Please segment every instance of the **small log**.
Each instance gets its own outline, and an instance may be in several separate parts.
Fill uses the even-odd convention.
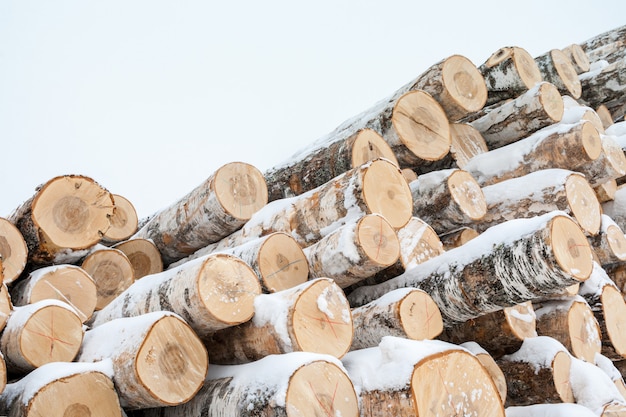
[[[600,231],[597,235],[592,237],[588,236],[588,240],[593,249],[598,261],[602,266],[626,261],[626,238],[621,228],[608,216],[603,214]]]
[[[569,95],[575,99],[581,98],[582,87],[576,70],[572,62],[565,53],[558,49],[553,49],[539,56],[535,57],[535,61],[544,80],[553,84],[559,91],[562,95]]]
[[[490,375],[475,356],[468,351],[457,346],[439,341],[425,340],[418,341],[389,336],[385,336],[378,347],[350,351],[342,361],[360,396],[361,415],[378,417],[395,416],[412,416],[457,415],[460,411],[463,415],[498,416],[505,416],[499,393]]]
[[[36,369],[18,381],[10,383],[0,395],[0,413],[13,417],[29,417],[44,416],[65,417],[78,416],[101,417],[120,417],[124,415],[112,381],[113,372],[110,361],[106,360],[101,362],[92,364],[76,363],[50,363]]]
[[[577,74],[581,74],[589,71],[590,67],[590,62],[589,58],[582,47],[578,44],[572,44],[560,50],[565,54],[565,55],[571,62]]]
[[[71,362],[77,354],[83,339],[83,326],[79,316],[68,304],[55,300],[44,300],[36,303],[21,307],[15,307],[0,338],[0,349],[5,357],[7,368],[11,373],[20,374],[29,372],[47,363],[54,362]]]
[[[136,280],[148,275],[159,273],[163,271],[163,264],[159,250],[153,242],[147,239],[132,239],[121,242],[113,246],[114,249],[117,249],[124,253],[130,262],[133,270],[133,275]]]
[[[470,125],[479,131],[484,139],[489,149],[495,149],[507,145],[525,137],[545,127],[559,122],[563,115],[564,109],[563,100],[558,90],[553,84],[546,82],[541,82],[516,98],[494,109],[485,115],[471,122]]]
[[[358,131],[346,138],[329,135],[316,142],[314,146],[304,149],[287,161],[278,166],[272,168],[264,173],[265,180],[267,184],[269,201],[299,195],[325,184],[337,176],[377,158],[385,158],[399,166],[398,162],[392,149],[377,131],[367,128]]]
[[[114,205],[113,214],[110,219],[110,226],[103,234],[101,242],[102,244],[111,245],[129,239],[138,229],[138,217],[135,208],[131,202],[123,196],[116,194],[112,194]]]
[[[129,260],[123,252],[117,249],[108,248],[102,245],[93,248],[90,254],[85,257],[80,266],[93,280],[96,286],[97,293],[96,310],[101,310],[116,297],[129,287],[135,280],[133,268]]]
[[[440,308],[445,325],[466,321],[497,310],[549,295],[575,283],[583,281],[590,276],[593,266],[590,247],[583,232],[573,220],[561,212],[553,212],[533,218],[512,220],[493,227],[459,248],[453,249],[406,272],[402,275],[377,285],[358,288],[348,295],[352,307],[360,306],[379,298],[385,293],[397,288],[414,287],[422,289],[428,293]]]
[[[433,172],[419,176],[417,180],[409,184],[413,198],[413,215],[428,223],[438,234],[443,234],[474,223],[485,216],[487,208],[481,188],[475,179],[465,170],[452,169]]]
[[[350,222],[335,230],[314,244],[304,249],[304,253],[309,267],[309,278],[316,278],[327,277],[333,279],[339,287],[346,288],[372,276],[396,263],[400,255],[400,243],[396,232],[390,224],[381,216],[377,214],[370,214]]]
[[[191,254],[202,247],[220,240],[241,227],[252,215],[266,204],[268,200],[266,183],[262,173],[251,165],[240,162],[231,162],[220,167],[201,184],[174,204],[155,214],[132,238],[151,239],[161,252],[164,264],[168,265]]]
[[[526,302],[515,306],[506,308],[454,325],[445,327],[439,339],[450,343],[461,344],[472,341],[476,342],[494,358],[498,359],[507,354],[512,354],[521,348],[523,341],[527,338],[537,336],[535,325],[535,314],[531,302]]]
[[[542,81],[542,76],[536,63],[533,58],[525,49],[518,47],[504,47],[493,53],[485,63],[479,66],[479,70],[485,79],[488,92],[488,96],[486,105],[490,105],[508,99],[515,98],[533,87],[538,83]]]
[[[407,183],[409,183],[414,180],[417,179],[417,175],[412,169],[408,168],[405,168],[400,170]]]
[[[430,340],[438,336],[443,331],[443,322],[438,307],[427,293],[413,288],[405,288],[392,291],[386,294],[379,299],[365,305],[352,310],[352,315],[354,334],[351,350],[361,349],[378,346],[384,336],[393,336],[416,340]]]
[[[111,194],[92,179],[84,176],[70,175],[55,177],[37,188],[35,195],[18,207],[8,218],[21,232],[27,244],[30,261],[37,264],[68,263],[73,251],[80,251],[91,247],[99,242],[103,234],[109,227],[114,206]],[[74,259],[75,261],[85,254],[79,253]]]
[[[596,112],[600,118],[605,129],[607,129],[612,125],[614,124],[613,116],[606,106],[606,105],[602,104],[596,108]]]
[[[8,284],[18,279],[20,275],[25,268],[28,258],[28,249],[25,241],[20,231],[9,220],[0,217],[0,259],[2,262],[1,267],[3,274],[3,282]]]
[[[77,357],[77,362],[98,362],[109,358],[113,365],[113,381],[120,398],[121,405],[127,409],[136,409],[171,406],[187,402],[197,393],[205,379],[209,366],[207,353],[201,341],[184,320],[175,314],[166,312],[155,312],[136,317],[114,320],[86,332],[81,349]]]
[[[474,222],[473,227],[480,232],[494,225],[508,220],[531,217],[557,210],[561,210],[576,219],[582,230],[589,236],[598,235],[602,222],[601,206],[593,189],[583,175],[572,171],[560,169],[547,169],[533,172],[518,178],[513,178],[483,187],[482,190],[487,207],[486,214],[483,218]]]
[[[469,124],[465,123],[453,123],[450,125],[451,137],[451,147],[450,152],[454,160],[457,167],[461,169],[475,156],[488,151],[488,148],[484,138],[478,130]]]
[[[83,323],[90,319],[95,309],[97,301],[97,289],[94,280],[84,269],[74,265],[56,265],[40,268],[30,273],[27,277],[11,287],[11,299],[16,306],[22,306],[48,299],[55,299],[66,303],[74,309]]]
[[[611,179],[601,183],[595,186],[594,190],[598,199],[601,204],[609,201],[613,200],[618,187],[616,179]]]
[[[340,358],[349,350],[353,335],[353,324],[348,303],[342,290],[331,279],[319,278],[289,289],[271,294],[263,294],[256,297],[254,304],[254,316],[247,322],[212,333],[204,339],[212,363],[221,364],[239,364],[258,360],[268,355],[301,351],[327,354]]]
[[[507,399],[505,403],[505,407],[552,403],[571,403],[575,401],[570,380],[570,367],[573,359],[565,347],[556,340],[546,336],[542,336],[526,339],[519,350],[513,354],[507,355],[496,361],[507,379]]]
[[[509,179],[519,177],[541,169],[556,168],[567,169],[575,171],[597,159],[602,154],[602,141],[599,133],[593,125],[586,121],[571,125],[562,125],[558,124],[538,131],[526,138],[475,157],[463,168],[472,175],[482,187]]]
[[[237,365],[211,365],[207,379],[198,394],[187,403],[176,406],[146,410],[141,415],[145,417],[234,416],[255,416],[272,417],[295,416],[328,416],[359,417],[358,398],[353,385],[341,363],[330,355],[294,352],[266,357],[254,363]]]
[[[480,233],[473,228],[469,227],[463,227],[454,231],[440,235],[439,237],[442,243],[445,252],[446,251],[461,246],[471,240],[478,236]]]
[[[540,305],[535,306],[536,322],[536,328],[539,335],[552,337],[565,346],[571,354],[590,363],[594,363],[594,355],[601,352],[602,344],[601,330],[592,310],[586,300],[580,296],[544,302]]]
[[[12,301],[9,294],[9,291],[6,284],[3,283],[0,287],[0,333],[5,327],[8,319],[13,310],[13,306]]]
[[[601,135],[601,140],[602,152],[598,158],[588,164],[582,166],[578,169],[581,173],[585,174],[592,187],[610,180],[624,177],[626,174],[626,157],[620,145],[615,141],[614,137],[606,135]]]
[[[181,316],[200,336],[250,320],[254,311],[254,299],[261,291],[258,279],[250,267],[238,258],[225,254],[214,254],[191,261],[173,269],[137,280],[126,290],[101,310],[95,313],[90,323],[94,327],[117,318],[132,317],[156,311],[171,311]]]
[[[598,66],[587,73],[580,76],[582,88],[581,102],[592,108],[596,108],[603,104],[610,110],[614,108],[623,106],[625,102],[624,93],[626,90],[626,59],[620,59],[609,65],[605,66]]]

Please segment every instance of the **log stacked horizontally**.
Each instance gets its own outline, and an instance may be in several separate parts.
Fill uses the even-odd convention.
[[[626,186],[626,128],[621,121],[626,105],[626,29],[621,27],[579,44],[556,48],[534,57],[520,46],[504,46],[478,66],[459,54],[442,59],[385,98],[265,173],[244,162],[225,163],[177,202],[140,220],[131,202],[84,175],[57,176],[38,187],[33,196],[0,221],[0,414],[12,417],[48,415],[121,417],[280,416],[529,416],[568,413],[602,416],[626,415]]]

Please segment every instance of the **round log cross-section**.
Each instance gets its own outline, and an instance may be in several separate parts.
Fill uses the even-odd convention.
[[[116,194],[112,194],[114,205],[114,209],[113,214],[110,219],[110,226],[104,233],[102,239],[103,243],[116,243],[127,239],[137,231],[138,223],[138,218],[137,213],[132,203],[124,197]]]
[[[133,267],[129,260],[123,252],[117,249],[105,248],[94,250],[81,262],[81,268],[91,276],[95,283],[97,291],[97,296],[96,309],[99,310],[103,308],[117,296],[129,287],[135,280]]]
[[[0,218],[0,257],[3,276],[3,282],[9,284],[18,278],[24,269],[26,265],[28,257],[28,249],[25,241],[20,231],[10,222],[4,218]]]
[[[535,58],[540,71],[544,80],[554,84],[563,95],[568,95],[576,99],[581,98],[582,87],[577,73],[571,60],[560,49],[553,49],[547,53]]]
[[[113,248],[119,250],[124,253],[130,262],[132,267],[135,280],[139,279],[147,275],[155,274],[163,271],[163,264],[159,250],[152,241],[145,239],[137,238],[118,243]]]

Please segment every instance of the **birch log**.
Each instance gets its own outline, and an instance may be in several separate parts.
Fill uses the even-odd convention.
[[[82,261],[80,266],[93,280],[96,286],[97,294],[96,307],[97,311],[103,308],[116,297],[129,287],[135,281],[133,267],[129,260],[123,252],[117,249],[108,248],[100,244],[92,250]]]
[[[358,398],[353,385],[342,364],[333,356],[299,352],[286,353],[288,354],[268,356],[253,363],[237,365],[211,365],[208,376],[203,386],[196,396],[186,403],[178,406],[147,410],[140,415],[147,417],[231,416],[250,417],[254,416],[273,417],[296,416],[332,416],[359,417]]]
[[[603,104],[594,109],[600,118],[605,129],[609,128],[610,126],[614,124],[613,116],[606,106]]]
[[[163,264],[159,250],[153,242],[147,239],[136,238],[138,239],[130,239],[119,243],[113,246],[113,249],[119,250],[125,254],[132,266],[134,279],[139,279],[147,275],[155,274],[163,271]]]
[[[109,218],[113,213],[114,206],[111,194],[92,179],[84,176],[68,175],[53,178],[39,187],[33,196],[14,211],[8,218],[21,232],[27,244],[30,261],[39,264],[63,263],[77,260],[85,254],[79,252],[91,247],[100,241],[102,234],[109,228],[110,222]],[[75,256],[73,251],[79,251]]]
[[[594,190],[598,199],[601,204],[609,201],[613,200],[618,186],[617,181],[614,179],[612,179],[594,186]]]
[[[581,121],[582,120],[586,120],[592,123],[600,133],[604,134],[605,132],[604,126],[599,116],[595,110],[588,106],[583,104],[569,96],[566,95],[562,97],[564,108],[563,116],[560,123],[563,124],[573,124]]]
[[[79,362],[99,362],[110,358],[113,365],[113,381],[120,398],[121,405],[126,409],[173,406],[189,401],[199,390],[206,376],[209,364],[206,350],[198,337],[182,318],[170,312],[155,312],[136,317],[117,319],[86,332],[80,351],[76,359]]]
[[[240,162],[231,162],[220,167],[201,184],[178,201],[153,216],[132,238],[151,239],[158,248],[166,265],[183,258],[208,244],[216,242],[238,229],[257,211],[267,203],[267,186],[261,172],[251,165]]]
[[[613,62],[615,57],[623,56],[624,47],[626,46],[626,26],[621,26],[597,35],[585,41],[580,44],[592,63],[601,60],[608,60],[609,62]]]
[[[581,173],[585,174],[592,186],[596,186],[610,180],[621,178],[626,174],[626,157],[622,149],[613,136],[605,135],[600,135],[602,150],[600,156],[591,162],[578,168]]]
[[[25,241],[21,233],[11,222],[4,218],[0,218],[0,258],[2,262],[3,282],[8,284],[18,279],[20,275],[26,266],[28,258],[28,249]]]
[[[481,234],[473,228],[469,227],[463,227],[454,231],[440,235],[439,237],[445,251],[461,246]]]
[[[471,352],[485,368],[491,377],[500,395],[503,405],[506,400],[507,392],[507,385],[505,376],[492,356],[476,342],[471,341],[460,344],[460,346]]]
[[[602,204],[603,213],[611,218],[622,230],[626,230],[626,186],[621,185],[617,189],[614,196],[613,200]]]
[[[352,310],[354,334],[351,350],[363,349],[378,346],[384,336],[393,336],[416,340],[430,340],[438,336],[443,331],[443,322],[438,307],[427,293],[413,288],[403,288],[389,292],[377,300]]]
[[[512,220],[493,227],[459,248],[453,249],[410,270],[400,276],[377,285],[357,288],[349,296],[350,305],[355,307],[363,305],[396,288],[415,287],[426,291],[440,308],[445,325],[462,322],[505,307],[509,307],[556,292],[567,286],[586,280],[591,273],[593,266],[590,247],[583,232],[573,220],[561,212],[553,212],[533,218]]]
[[[589,58],[582,47],[578,44],[571,44],[561,50],[565,55],[571,61],[574,68],[577,74],[581,74],[589,71],[590,67],[590,62]]]
[[[587,238],[593,249],[594,253],[597,256],[599,264],[603,266],[622,262],[626,260],[626,237],[620,227],[608,216],[603,214],[600,232],[595,236]]]
[[[114,205],[113,215],[110,218],[110,226],[103,234],[101,243],[109,245],[126,240],[132,236],[138,230],[138,217],[135,208],[131,202],[123,196],[116,194],[112,194]]]
[[[254,301],[254,316],[251,320],[238,326],[222,329],[204,338],[211,362],[219,364],[239,364],[258,360],[268,355],[302,351],[326,354],[340,358],[349,350],[353,336],[353,325],[349,305],[342,290],[331,279],[319,278],[295,287],[271,294],[261,294]]]
[[[488,151],[488,148],[484,138],[478,130],[469,124],[465,123],[453,123],[450,125],[451,137],[451,148],[450,152],[458,168],[462,169],[472,157]]]
[[[622,58],[607,66],[599,66],[584,74],[580,78],[583,91],[580,98],[581,102],[592,108],[596,108],[601,105],[605,105],[610,112],[622,107],[625,103],[624,94],[626,90],[626,58]]]
[[[484,139],[489,149],[495,149],[509,144],[528,136],[538,130],[560,121],[563,115],[564,109],[563,100],[559,92],[553,84],[546,82],[541,82],[514,99],[494,109],[485,115],[471,122],[470,125],[479,131]]]
[[[581,98],[582,89],[580,80],[572,62],[565,53],[558,49],[553,49],[539,56],[535,57],[535,61],[544,80],[553,84],[559,91],[562,95],[569,95],[575,99]]]
[[[201,336],[205,335],[223,328],[236,325],[249,320],[254,313],[253,300],[261,291],[259,281],[250,267],[238,258],[225,254],[215,254],[200,258],[173,269],[137,280],[126,290],[101,310],[96,313],[90,323],[94,327],[117,318],[136,316],[156,311],[170,311],[179,315]]]

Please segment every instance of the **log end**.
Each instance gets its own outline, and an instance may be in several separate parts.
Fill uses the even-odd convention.
[[[351,160],[351,167],[354,168],[358,167],[368,162],[378,158],[385,158],[392,162],[397,166],[399,166],[398,161],[393,151],[381,135],[372,129],[367,128],[359,131],[352,145]]]
[[[578,44],[573,44],[563,49],[563,52],[569,57],[573,64],[578,74],[580,74],[589,71],[591,64],[589,58],[582,47]]]
[[[392,163],[384,159],[377,159],[371,163],[364,175],[362,189],[365,202],[370,212],[382,215],[389,223],[393,228],[397,229],[404,226],[412,218],[413,198],[410,189],[399,168]]]
[[[606,129],[610,127],[610,126],[614,124],[613,117],[611,113],[608,109],[606,105],[602,104],[595,110],[597,114],[602,122],[604,129]]]
[[[513,47],[513,62],[516,69],[521,80],[528,90],[530,89],[543,80],[541,73],[537,64],[532,56],[528,51],[520,47]]]
[[[215,177],[213,183],[214,190],[218,200],[226,212],[235,218],[246,221],[256,212],[268,203],[268,193],[266,181],[262,173],[255,167],[249,164],[240,162],[231,162],[219,168],[215,173]]]
[[[365,215],[359,222],[357,228],[357,241],[367,257],[370,261],[383,268],[390,266],[396,262],[400,255],[400,243],[396,232],[386,219],[379,215]]]
[[[623,330],[626,326],[626,303],[620,291],[615,287],[611,285],[605,285],[602,290],[601,299],[602,309],[604,313],[606,332],[608,337],[615,352],[623,358],[626,358],[626,334]]]
[[[445,60],[442,69],[442,80],[448,94],[452,100],[456,108],[451,115],[455,115],[457,120],[483,108],[487,100],[487,89],[484,78],[478,69],[470,60],[463,56],[459,55],[453,55]]]
[[[6,284],[0,284],[0,332],[5,328],[6,324],[11,313],[13,309],[11,298]]]
[[[564,351],[560,351],[556,353],[552,362],[552,366],[553,382],[557,393],[564,403],[574,403],[575,401],[570,381],[571,358],[568,352]]]
[[[561,121],[564,114],[565,107],[562,96],[556,87],[552,84],[544,81],[539,87],[539,91],[538,93],[540,102],[547,116],[555,123]]]
[[[93,252],[86,257],[81,264],[81,268],[85,270],[91,277],[95,283],[97,291],[97,297],[96,310],[100,310],[108,304],[117,296],[127,289],[135,281],[133,268],[129,260],[123,252],[117,249],[108,249],[99,249]]]
[[[485,368],[493,380],[500,395],[503,404],[505,403],[507,394],[507,382],[504,374],[496,362],[493,358],[489,353],[478,353],[474,355]]]
[[[0,257],[2,264],[4,278],[3,282],[10,283],[17,279],[25,268],[28,257],[28,249],[25,241],[19,229],[6,219],[0,217]]]
[[[135,280],[139,279],[145,276],[162,272],[163,270],[163,263],[160,252],[154,243],[147,239],[138,238],[122,242],[114,246],[114,249],[118,249],[124,253],[131,264],[133,271]]]
[[[480,220],[487,214],[487,204],[483,193],[478,183],[471,174],[466,171],[461,170],[457,170],[448,177],[448,185],[452,198],[456,203],[460,210],[471,220]]]
[[[451,153],[458,167],[462,169],[474,156],[487,152],[489,150],[483,137],[479,131],[471,125],[464,123],[453,123],[450,125],[451,137]]]
[[[590,363],[595,363],[595,358],[596,354],[601,352],[602,342],[601,332],[597,321],[589,305],[585,302],[574,302],[571,307],[568,313],[568,328],[570,337],[571,353],[576,357]]]
[[[111,242],[119,242],[129,238],[137,231],[138,225],[138,216],[135,208],[131,202],[123,196],[115,194],[112,194],[114,205],[113,214],[110,219],[110,227],[103,233],[103,240]]]
[[[620,227],[614,224],[607,227],[606,234],[609,247],[612,253],[618,260],[622,261],[626,260],[626,237],[624,233]]]
[[[536,318],[532,304],[533,303],[529,301],[512,307],[508,307],[503,310],[506,321],[509,326],[511,331],[519,340],[523,341],[524,339],[537,336],[536,327]]]
[[[574,218],[576,219],[582,230],[590,235],[595,235],[599,232],[602,222],[602,209],[594,190],[584,176],[577,173],[570,174],[565,182],[565,194]]]
[[[582,86],[577,73],[571,60],[559,49],[553,49],[550,53],[555,68],[558,75],[561,79],[567,91],[575,99],[581,98]]]
[[[416,289],[406,295],[399,304],[399,315],[402,326],[407,338],[415,340],[432,340],[442,333],[443,329],[443,320],[438,306],[426,292]]]
[[[565,273],[570,275],[575,279],[581,281],[585,281],[591,274],[593,268],[592,249],[586,237],[579,226],[570,218],[565,216],[557,216],[552,219],[550,230],[550,239],[552,250],[558,264]]]
[[[599,130],[596,128],[592,122],[587,121],[583,123],[583,124],[580,130],[581,143],[586,156],[590,162],[591,161],[596,160],[602,154],[603,150],[603,145]]]
[[[283,290],[294,287],[307,281],[309,271],[307,259],[301,247],[291,235],[281,232],[277,232],[267,237],[259,251],[259,269],[263,282],[265,288],[270,292],[274,292]]]

